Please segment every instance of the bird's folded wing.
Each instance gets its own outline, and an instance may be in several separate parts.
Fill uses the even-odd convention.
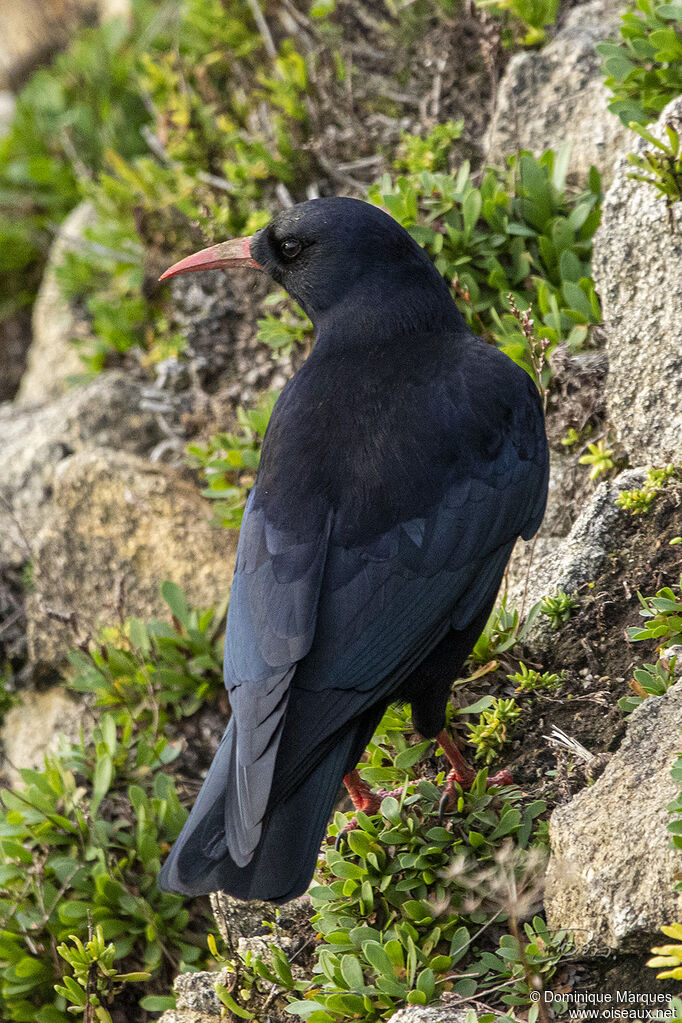
[[[464,474],[455,465],[439,502],[422,516],[392,525],[383,533],[348,548],[335,538],[338,512],[315,530],[296,532],[277,529],[268,521],[256,488],[249,500],[242,528],[229,610],[225,657],[225,677],[233,711],[236,734],[234,776],[228,788],[225,823],[228,845],[237,862],[243,862],[257,843],[271,791],[277,753],[286,719],[286,749],[278,759],[276,791],[279,795],[319,761],[344,724],[393,691],[450,628],[464,629],[493,599],[514,542],[519,535],[532,535],[542,517],[547,467],[543,438],[522,437],[512,431],[493,459],[476,464],[476,475]]]

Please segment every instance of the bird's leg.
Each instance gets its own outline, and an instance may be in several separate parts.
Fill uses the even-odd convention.
[[[382,800],[388,796],[401,797],[403,793],[401,789],[390,791],[380,789],[375,793],[367,783],[362,780],[358,771],[353,770],[343,778],[344,784],[356,810],[369,814],[377,814],[380,809]],[[337,837],[335,845],[338,850],[347,833],[358,828],[358,819],[354,816]]]
[[[440,802],[439,811],[440,817],[448,809],[452,809],[456,801],[456,783],[465,789],[470,788],[474,781],[477,773],[467,762],[464,757],[451,738],[446,729],[443,729],[436,738],[451,766],[451,770],[448,774],[445,788]],[[506,768],[494,775],[487,778],[487,787],[509,785],[513,783],[512,775]]]
[[[375,793],[366,782],[362,780],[358,771],[354,770],[345,776],[343,780],[346,788],[356,810],[371,814],[376,814],[379,810],[383,796],[379,793]]]

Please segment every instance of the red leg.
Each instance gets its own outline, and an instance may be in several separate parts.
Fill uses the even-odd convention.
[[[375,814],[379,812],[382,800],[389,795],[399,798],[402,794],[402,790],[387,791],[382,789],[375,793],[366,782],[362,780],[357,770],[353,770],[344,777],[343,781],[356,810],[369,814]],[[348,832],[358,828],[357,818],[353,817],[336,839],[335,846],[339,848],[344,837]]]
[[[357,770],[353,770],[344,777],[343,781],[356,810],[371,814],[376,814],[379,810],[383,796],[377,793],[374,793],[368,784],[362,780]]]
[[[477,773],[467,762],[445,729],[435,738],[442,748],[451,766],[440,806],[441,815],[446,809],[452,809],[456,800],[456,790],[454,786],[458,783],[463,788],[470,788],[474,781]],[[512,774],[505,769],[487,778],[487,787],[509,785],[513,783]]]

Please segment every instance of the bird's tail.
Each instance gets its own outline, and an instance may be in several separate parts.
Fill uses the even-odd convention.
[[[194,896],[220,890],[242,899],[260,899],[282,904],[305,892],[312,877],[327,823],[331,815],[342,779],[357,763],[381,716],[381,708],[372,707],[322,744],[317,758],[307,759],[308,771],[294,789],[268,807],[263,823],[261,839],[249,863],[240,868],[230,856],[225,839],[224,817],[231,809],[225,806],[229,779],[235,756],[235,736],[232,721],[228,727],[188,820],[162,868],[159,883],[163,889]]]

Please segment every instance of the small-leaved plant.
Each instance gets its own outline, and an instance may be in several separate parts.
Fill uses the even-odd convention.
[[[665,139],[660,139],[642,125],[631,122],[630,127],[634,130],[653,147],[640,152],[627,154],[628,162],[637,169],[627,176],[653,186],[665,200],[671,226],[673,226],[672,207],[682,199],[682,150],[680,134],[681,118],[676,118],[674,124],[670,120],[665,126]]]
[[[633,671],[633,678],[629,684],[633,695],[629,695],[618,700],[618,705],[624,712],[629,714],[649,696],[663,696],[676,681],[675,668],[676,657],[672,657],[669,661],[660,658],[655,664],[646,663]]]
[[[511,730],[521,714],[521,709],[513,698],[508,699],[494,698],[488,707],[482,710],[478,723],[468,725],[468,741],[474,745],[476,759],[482,761],[487,765],[491,764],[497,757],[510,735]]]
[[[682,642],[682,576],[678,585],[673,588],[667,586],[659,589],[654,597],[644,597],[638,591],[638,596],[641,606],[639,613],[645,620],[643,625],[629,627],[627,631],[630,641],[655,640],[658,649]]]
[[[614,94],[608,108],[627,126],[632,122],[643,125],[655,119],[666,105],[682,93],[682,8],[678,0],[638,0],[622,15],[619,39],[598,45],[597,50],[604,57],[603,66],[607,85]]]
[[[272,391],[261,396],[255,407],[249,410],[239,409],[237,413],[238,422],[241,429],[240,433],[219,433],[212,436],[207,444],[194,443],[187,448],[190,464],[202,470],[208,485],[201,493],[215,502],[215,522],[228,528],[240,528],[247,495],[254,482],[259,463],[262,442],[278,393]]]
[[[569,620],[580,606],[579,602],[573,596],[568,594],[561,589],[558,589],[556,594],[547,596],[541,600],[539,609],[541,614],[548,618],[553,629],[558,629],[561,625]]]
[[[658,496],[663,490],[668,482],[676,478],[677,474],[675,467],[671,464],[664,467],[649,469],[644,483],[641,488],[621,491],[616,500],[616,504],[628,510],[634,515],[647,513]]]
[[[559,8],[559,0],[476,0],[477,6],[489,13],[504,19],[503,37],[507,46],[519,42],[525,46],[541,45],[546,39],[546,28],[555,23]]]

